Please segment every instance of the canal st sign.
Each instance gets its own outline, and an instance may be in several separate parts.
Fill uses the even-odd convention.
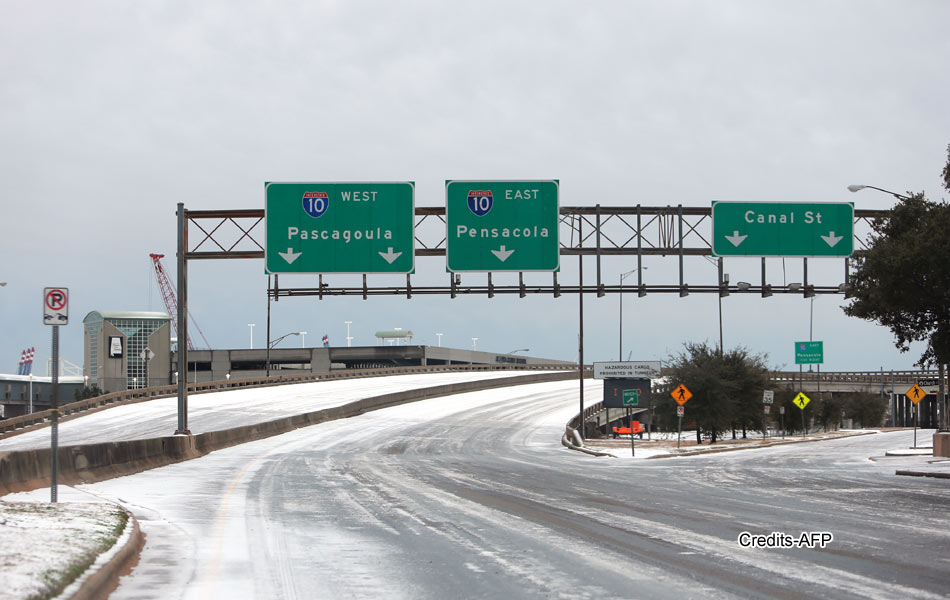
[[[265,183],[265,271],[271,273],[411,273],[414,267],[414,182],[396,182],[389,183]]]
[[[555,271],[559,269],[559,184],[557,180],[537,181],[472,181],[450,180],[446,182],[447,267],[452,272]]]
[[[832,257],[849,257],[853,251],[853,232],[854,208],[852,203],[779,203],[757,202],[712,202],[712,227],[713,231],[712,254],[718,256]]]

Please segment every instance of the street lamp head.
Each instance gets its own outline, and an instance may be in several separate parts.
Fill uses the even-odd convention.
[[[0,287],[5,287],[7,284],[8,283],[4,281],[0,281]]]
[[[873,189],[893,196],[898,199],[902,201],[906,201],[911,199],[909,197],[889,190],[874,186],[868,185],[862,185],[852,184],[847,187],[848,191],[855,192],[865,189]]]

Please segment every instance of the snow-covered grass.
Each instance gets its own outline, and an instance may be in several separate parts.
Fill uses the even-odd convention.
[[[0,500],[0,568],[4,574],[0,586],[0,599],[35,600],[54,598],[85,572],[98,556],[110,549],[125,529],[129,518],[125,511],[113,504],[103,503],[68,503],[12,502]]]
[[[733,440],[730,435],[720,438],[715,445],[706,440],[700,445],[696,444],[695,430],[690,430],[683,432],[678,442],[676,432],[653,432],[649,439],[646,433],[642,438],[636,437],[634,446],[635,450],[631,451],[630,436],[622,436],[618,438],[603,438],[586,440],[585,445],[594,450],[608,452],[619,458],[629,458],[644,459],[659,456],[669,456],[703,454],[730,450],[762,448],[777,444],[826,439],[878,433],[879,430],[842,430],[811,433],[804,437],[799,434],[790,434],[786,436],[772,435],[765,437],[759,432],[750,432],[745,439],[740,436]]]

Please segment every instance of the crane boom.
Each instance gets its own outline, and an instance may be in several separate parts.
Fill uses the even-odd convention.
[[[178,329],[178,315],[177,292],[170,280],[166,272],[160,259],[164,257],[164,254],[150,253],[149,255],[152,260],[154,269],[158,283],[163,299],[167,311],[172,318],[172,323],[180,342],[180,337]],[[191,320],[205,344],[207,348],[211,347],[194,318],[189,313],[188,316]],[[190,350],[195,350],[190,335],[188,335],[186,341],[187,348]]]

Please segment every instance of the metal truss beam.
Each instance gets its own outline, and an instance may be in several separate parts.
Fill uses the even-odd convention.
[[[632,291],[642,294],[679,293],[759,294],[765,296],[776,294],[839,294],[847,292],[847,258],[844,267],[844,283],[838,286],[810,286],[806,281],[802,287],[774,286],[766,285],[763,262],[763,284],[736,286],[720,279],[719,285],[689,285],[683,277],[683,257],[711,257],[711,207],[643,206],[606,207],[599,206],[561,207],[559,224],[560,256],[597,256],[597,286],[561,286],[555,281],[550,285],[524,285],[522,275],[518,286],[496,286],[491,284],[491,273],[486,285],[460,285],[454,277],[447,286],[413,286],[409,275],[405,286],[368,286],[365,275],[363,287],[334,287],[323,283],[321,275],[319,287],[279,289],[276,283],[269,293],[272,297],[309,296],[368,296],[384,295],[481,294],[491,296],[495,294],[547,294],[552,295],[586,293],[606,294],[621,293],[620,286],[603,285],[600,274],[602,257],[625,256],[669,256],[679,259],[680,285],[634,285]],[[185,260],[232,259],[264,259],[264,211],[260,209],[185,211]],[[415,256],[420,257],[443,257],[446,253],[446,212],[444,207],[416,207],[415,212]],[[869,247],[872,220],[889,216],[889,210],[859,210],[855,211],[855,247],[858,255]],[[624,287],[622,293],[631,293],[631,287]],[[807,280],[807,259],[804,260]]]

